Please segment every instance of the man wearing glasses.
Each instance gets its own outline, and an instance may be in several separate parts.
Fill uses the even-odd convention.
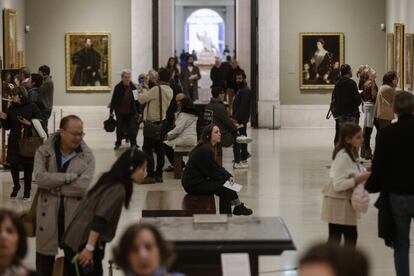
[[[34,173],[38,186],[39,192],[39,196],[37,204],[36,243],[36,264],[37,272],[41,275],[47,276],[52,275],[55,259],[62,236],[80,202],[80,200],[85,194],[93,178],[95,167],[95,159],[91,150],[83,140],[84,135],[83,128],[83,123],[81,119],[74,115],[70,115],[61,119],[59,132],[51,136],[36,152],[34,164]]]

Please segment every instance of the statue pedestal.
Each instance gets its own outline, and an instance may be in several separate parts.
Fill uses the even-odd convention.
[[[194,63],[199,66],[206,65],[214,65],[215,63],[216,56],[214,52],[210,52],[202,51],[198,56],[198,60]]]

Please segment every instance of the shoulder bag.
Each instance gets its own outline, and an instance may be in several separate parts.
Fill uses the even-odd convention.
[[[159,110],[160,120],[156,122],[152,122],[147,120],[144,123],[144,128],[143,133],[144,137],[146,137],[150,138],[154,140],[162,140],[164,137],[164,123],[162,119],[162,101],[161,88],[162,87],[158,86],[159,92]],[[147,117],[148,119],[149,104],[151,103],[148,103],[147,110]]]
[[[43,143],[44,139],[39,135],[35,128],[34,128],[32,124],[31,126],[26,126],[22,128],[21,134],[21,138],[19,142],[19,155],[23,157],[32,158],[34,157],[37,150]]]

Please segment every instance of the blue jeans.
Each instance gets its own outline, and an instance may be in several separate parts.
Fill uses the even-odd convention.
[[[410,238],[410,226],[411,222],[414,218],[414,196],[406,195],[400,195],[390,194],[390,202],[393,216],[395,224],[395,232],[396,230],[394,249],[394,262],[397,276],[410,276],[409,267],[409,260]]]
[[[235,140],[233,145],[234,161],[235,163],[239,163],[242,161],[247,160],[247,159],[249,155],[247,147],[247,144],[241,144],[236,142],[237,136],[235,136]],[[247,136],[247,130],[246,126],[243,127],[238,129],[238,135],[242,135]]]

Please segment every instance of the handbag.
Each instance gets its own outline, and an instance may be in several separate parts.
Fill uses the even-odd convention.
[[[52,276],[64,276],[64,269],[65,257],[62,256],[55,259],[55,263],[54,264]]]
[[[104,124],[104,130],[107,132],[114,132],[116,128],[116,121],[113,116],[112,113],[107,120],[105,120],[103,124]]]
[[[335,88],[332,92],[331,101],[329,109],[327,113],[326,118],[328,120],[330,119],[333,114],[334,118],[337,117],[336,110],[335,92]]]
[[[37,190],[31,205],[30,209],[22,212],[19,216],[21,220],[23,223],[26,233],[27,237],[35,237],[36,235],[36,211],[38,200],[39,194],[39,190]]]
[[[23,127],[21,131],[21,138],[19,142],[19,155],[23,157],[32,158],[34,157],[37,150],[43,143],[43,138],[39,136],[39,135],[36,130],[33,126],[29,126],[31,127]]]
[[[162,87],[158,86],[159,92],[159,109],[160,121],[155,122],[147,121],[144,122],[144,128],[143,133],[144,137],[146,137],[150,138],[154,140],[162,140],[164,137],[164,123],[162,119],[162,103],[161,88]],[[147,116],[148,114],[149,106],[149,102],[148,104],[147,109]]]

